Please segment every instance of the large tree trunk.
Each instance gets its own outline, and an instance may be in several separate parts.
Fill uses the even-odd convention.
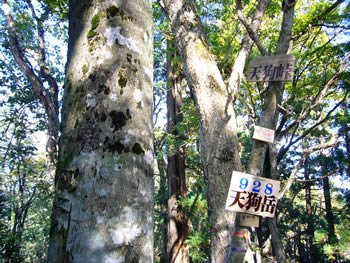
[[[168,159],[168,225],[167,259],[169,263],[184,263],[189,262],[189,251],[188,247],[185,243],[188,233],[188,218],[179,202],[182,198],[186,197],[187,191],[185,173],[185,158],[184,147],[181,146],[176,149],[170,149]],[[169,57],[167,63],[167,81],[169,84],[167,92],[167,132],[178,138],[178,133],[174,129],[175,125],[181,121],[182,91],[182,77],[180,72],[176,72],[172,64],[172,60],[176,53]],[[171,42],[167,46],[172,47]]]
[[[151,1],[106,1],[70,0],[68,58],[63,102],[60,147],[56,179],[56,190],[50,235],[49,262],[153,262],[153,138],[152,115],[153,29]]]

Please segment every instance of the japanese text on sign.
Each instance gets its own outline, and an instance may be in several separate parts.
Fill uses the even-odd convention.
[[[292,81],[293,77],[295,62],[295,57],[291,55],[281,55],[279,56],[273,56],[259,57],[254,59],[249,63],[248,80],[253,82],[266,81]]]
[[[280,183],[279,181],[238,172],[233,172],[231,180],[230,187],[226,204],[225,208],[228,210],[242,212],[257,215],[269,217],[273,217],[276,210],[277,200],[276,198],[279,191]]]

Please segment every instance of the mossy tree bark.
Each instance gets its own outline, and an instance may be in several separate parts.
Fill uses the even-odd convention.
[[[187,192],[185,172],[185,151],[184,146],[175,147],[171,148],[168,155],[168,167],[167,171],[168,179],[168,231],[167,254],[167,263],[189,263],[189,249],[185,242],[188,235],[188,219],[183,208],[179,203],[180,199],[186,197]],[[177,143],[180,138],[178,132],[174,128],[182,119],[181,113],[182,99],[182,81],[183,77],[179,69],[176,70],[172,62],[172,61],[177,54],[177,51],[168,57],[167,66],[167,81],[168,85],[167,96],[167,132],[176,138]],[[169,49],[173,47],[173,43],[169,41],[168,45]]]
[[[56,190],[50,235],[49,262],[153,262],[153,138],[152,115],[153,99],[152,95],[153,67],[153,29],[151,1],[132,0],[106,1],[71,0],[69,8],[69,35],[68,56],[62,114],[61,137],[59,144],[59,153],[56,177]]]

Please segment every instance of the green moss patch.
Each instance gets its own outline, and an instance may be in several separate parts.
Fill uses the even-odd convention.
[[[88,39],[90,39],[96,36],[97,34],[95,31],[91,30],[90,29],[87,35]]]
[[[82,68],[82,73],[85,75],[88,71],[89,70],[89,66],[86,64],[84,64]]]
[[[95,14],[97,15],[94,15],[91,21],[91,30],[95,30],[98,26],[100,22],[100,14]]]

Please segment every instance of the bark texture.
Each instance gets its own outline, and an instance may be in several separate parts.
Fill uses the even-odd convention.
[[[337,242],[337,238],[335,234],[335,225],[331,199],[331,192],[330,187],[329,180],[328,176],[324,176],[322,180],[323,186],[323,191],[325,202],[326,214],[326,218],[328,226],[328,242],[331,244]],[[326,167],[322,167],[323,169]]]
[[[168,179],[168,225],[167,260],[170,263],[184,263],[189,262],[189,249],[185,243],[184,243],[188,235],[188,218],[184,211],[182,206],[178,204],[181,199],[182,198],[186,197],[187,192],[185,172],[185,150],[183,145],[174,149],[170,149],[168,159],[168,167],[167,171]],[[169,84],[167,94],[167,132],[179,139],[176,130],[174,130],[175,125],[181,121],[182,91],[182,75],[174,69],[172,65],[172,60],[176,53],[167,59],[167,81]],[[167,45],[172,48],[172,42]]]
[[[269,145],[266,143],[255,140],[253,142],[248,173],[258,176],[263,176],[276,179],[277,169],[277,162],[276,145],[274,144]],[[278,105],[281,105],[283,97],[284,87],[284,82],[274,82],[269,86],[265,100],[263,110],[257,123],[257,125],[270,129],[275,130],[279,119]],[[279,38],[275,52],[275,54],[279,55],[288,53],[290,46],[293,24],[294,8],[295,2],[291,1],[287,1],[282,5],[283,13],[282,25]],[[278,262],[285,262],[285,255],[277,226],[277,222],[276,218],[267,218],[268,222],[269,230],[271,234],[272,244],[277,261]],[[237,231],[243,231],[238,224]],[[237,256],[234,252],[232,256]],[[267,163],[269,166],[265,167]],[[242,240],[243,243],[246,240]]]
[[[168,15],[182,61],[187,80],[193,94],[200,122],[200,148],[207,188],[208,210],[211,227],[211,262],[224,262],[230,248],[231,236],[233,232],[235,223],[235,213],[225,211],[224,207],[230,179],[233,170],[241,172],[241,163],[239,155],[238,142],[236,131],[236,119],[232,104],[233,95],[237,92],[243,73],[244,65],[253,43],[246,39],[234,67],[229,89],[225,84],[215,61],[211,54],[201,22],[197,13],[194,1],[162,1],[163,7]],[[260,23],[268,1],[261,1],[255,14],[253,26],[257,29]]]
[[[153,262],[153,130],[152,123],[153,37],[151,1],[136,0],[132,1],[105,1],[71,0],[69,8],[69,37],[68,56],[63,103],[60,147],[56,178],[56,190],[50,235],[49,262]]]
[[[230,97],[215,61],[210,52],[202,26],[196,10],[194,1],[182,1],[164,1],[164,7],[169,18],[183,65],[188,84],[193,92],[198,115],[200,120],[200,148],[207,188],[208,210],[211,227],[211,262],[224,262],[227,251],[229,247],[234,224],[234,213],[225,211],[224,207],[227,193],[229,180],[233,170],[241,171],[241,164],[238,149],[238,142],[236,132],[235,116]]]

